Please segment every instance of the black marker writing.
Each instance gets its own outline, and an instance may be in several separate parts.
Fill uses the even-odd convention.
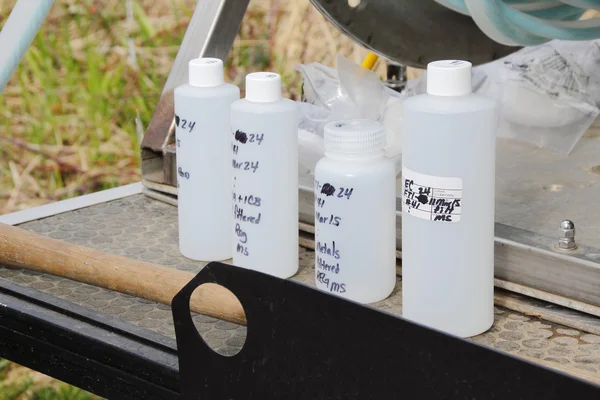
[[[195,122],[193,121],[189,121],[185,119],[181,119],[179,116],[175,115],[175,118],[176,126],[184,130],[188,130],[191,134],[195,126]]]
[[[341,217],[331,214],[327,216],[322,215],[321,212],[317,211],[316,216],[317,221],[318,223],[327,224],[335,226],[339,226],[341,221]]]
[[[184,172],[182,168],[183,167],[179,167],[178,169],[178,173],[179,177],[186,178],[184,179],[189,179],[190,177],[190,176],[189,172]]]
[[[329,184],[330,183],[325,183],[322,188],[321,190],[321,194],[325,194],[326,196],[330,196],[334,195],[335,191],[335,187]]]
[[[337,283],[330,280],[324,272],[317,272],[317,275],[316,280],[321,283],[325,284],[329,291],[333,293],[345,293],[346,289],[345,284],[341,283]]]
[[[237,206],[239,205],[234,205],[234,219],[244,222],[247,222],[255,224],[259,224],[261,219],[262,214],[258,212],[258,216],[249,216],[245,214],[244,213],[244,209],[243,209]]]
[[[337,196],[339,198],[341,198],[345,196],[348,200],[349,199],[353,192],[353,188],[346,189],[342,187],[340,187]]]
[[[340,254],[339,249],[336,249],[336,246],[335,241],[332,241],[332,245],[330,246],[326,243],[317,242],[317,249],[319,253],[324,254],[331,256],[332,256],[336,259],[340,259]]]
[[[244,144],[247,142],[248,138],[246,133],[242,131],[238,130],[237,129],[234,133],[234,136],[235,140],[239,142]]]
[[[236,223],[235,230],[235,232],[241,244],[247,243],[247,235],[241,228],[240,224],[238,223]]]
[[[252,143],[256,142],[259,146],[261,144],[264,139],[264,134],[249,134],[249,142]]]
[[[338,274],[340,269],[340,267],[339,263],[333,264],[328,264],[324,259],[319,256],[317,256],[317,267],[325,271],[332,272],[336,274]]]
[[[247,161],[239,162],[233,158],[232,163],[233,168],[241,170],[251,171],[255,173],[259,166],[259,161],[251,162]]]
[[[245,256],[248,256],[249,254],[248,249],[246,246],[242,246],[242,245],[238,243],[236,247],[237,254],[238,253],[239,253]]]
[[[253,195],[247,195],[245,196],[239,195],[234,192],[233,193],[233,201],[236,201],[240,203],[247,204],[253,206],[260,207],[261,205],[261,199],[260,197],[256,197]]]

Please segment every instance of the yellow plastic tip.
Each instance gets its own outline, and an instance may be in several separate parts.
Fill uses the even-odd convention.
[[[370,70],[374,67],[379,58],[379,56],[372,52],[369,52],[368,54],[363,61],[362,64],[363,67]]]

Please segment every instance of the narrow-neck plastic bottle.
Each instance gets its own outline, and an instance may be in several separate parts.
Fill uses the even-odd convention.
[[[250,73],[246,78],[246,98],[231,104],[231,145],[230,158],[233,171],[233,232],[234,236],[233,253],[233,263],[238,266],[270,274],[282,278],[293,276],[298,270],[298,121],[297,107],[293,101],[281,98],[281,77],[277,74],[268,72]]]
[[[231,212],[231,189],[232,173],[230,159],[230,105],[239,98],[239,89],[235,86],[224,82],[222,61],[214,58],[200,58],[189,61],[189,83],[176,88],[174,94],[178,196],[179,246],[181,253],[188,258],[207,261],[224,260],[232,257]]]
[[[427,75],[427,93],[409,98],[404,103],[402,131],[403,174],[402,179],[402,236],[403,316],[411,320],[462,337],[477,335],[489,329],[493,323],[494,223],[495,149],[497,121],[497,106],[494,100],[471,92],[471,63],[464,61],[453,60],[429,63]]]

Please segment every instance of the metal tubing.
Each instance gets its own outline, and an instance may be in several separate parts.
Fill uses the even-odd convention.
[[[30,45],[54,2],[54,0],[19,0],[6,21],[0,33],[0,93],[2,91]]]

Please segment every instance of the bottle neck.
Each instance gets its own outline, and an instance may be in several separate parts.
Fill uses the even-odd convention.
[[[350,161],[366,161],[380,158],[385,156],[385,153],[383,149],[376,149],[376,150],[360,152],[361,153],[346,153],[334,151],[326,151],[325,155],[329,158],[337,160]]]

